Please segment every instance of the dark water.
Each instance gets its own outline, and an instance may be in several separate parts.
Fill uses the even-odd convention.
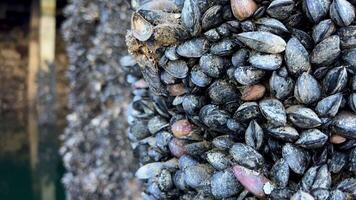
[[[0,200],[65,200],[64,190],[60,180],[64,172],[61,160],[58,154],[59,142],[58,137],[62,130],[56,126],[32,126],[31,130],[28,125],[24,125],[23,121],[17,121],[13,119],[0,119]]]

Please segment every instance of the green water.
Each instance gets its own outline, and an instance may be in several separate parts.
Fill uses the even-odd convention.
[[[58,137],[62,130],[55,127],[37,127],[35,132],[29,133],[28,127],[24,126],[22,122],[9,124],[9,120],[0,120],[0,200],[65,200],[64,190],[60,180],[64,172],[60,157],[58,153],[59,142]]]

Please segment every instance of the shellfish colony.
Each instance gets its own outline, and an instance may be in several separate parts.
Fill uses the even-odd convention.
[[[67,18],[62,27],[62,33],[67,45],[67,50],[70,62],[68,76],[71,91],[69,98],[70,113],[67,117],[68,125],[65,132],[62,136],[63,145],[60,151],[66,171],[62,181],[66,189],[66,194],[69,199],[130,199],[137,199],[134,185],[130,181],[133,177],[132,170],[136,167],[129,141],[125,135],[127,126],[124,114],[125,107],[128,103],[129,92],[124,87],[125,80],[117,58],[122,56],[126,51],[124,39],[130,21],[128,5],[125,1],[77,0],[72,0],[65,10]]]
[[[129,131],[128,136],[142,165],[136,173],[137,178],[143,180],[145,189],[142,195],[144,200],[169,199],[224,199],[228,200],[255,199],[272,199],[339,200],[356,198],[356,46],[355,1],[346,0],[191,0],[158,0],[140,4],[132,15],[131,27],[125,39],[131,56],[122,57],[121,62],[133,91],[133,99],[128,110]]]

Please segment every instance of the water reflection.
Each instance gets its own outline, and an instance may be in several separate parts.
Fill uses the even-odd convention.
[[[63,187],[60,182],[63,171],[61,160],[58,154],[59,142],[58,137],[62,130],[55,125],[45,125],[39,126],[34,118],[30,118],[25,126],[23,121],[16,118],[4,118],[0,119],[0,199],[9,200],[60,200],[65,199]]]

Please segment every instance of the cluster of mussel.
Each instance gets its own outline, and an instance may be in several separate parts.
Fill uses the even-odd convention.
[[[128,112],[130,128],[128,134],[141,164],[135,176],[144,181],[146,186],[143,196],[145,200],[164,199],[224,199],[232,200],[264,198],[268,199],[317,200],[356,199],[356,44],[355,1],[341,0],[275,0],[271,1],[255,0],[158,0],[143,4],[132,15],[131,28],[126,37],[128,48],[133,57],[123,57],[122,63],[131,73],[127,79],[132,84],[134,97]]]
[[[109,0],[105,1],[97,0],[72,0],[65,10],[67,18],[62,27],[63,37],[67,44],[67,50],[70,63],[68,71],[68,78],[70,85],[69,105],[71,113],[67,117],[68,125],[62,137],[63,145],[60,151],[67,172],[62,179],[69,199],[124,199],[129,187],[128,181],[134,175],[130,172],[133,167],[133,156],[129,141],[125,135],[127,126],[123,111],[128,101],[129,94],[123,85],[125,81],[117,58],[122,56],[127,51],[124,39],[130,20],[130,16],[127,3],[123,1]],[[116,163],[120,159],[120,164]]]

